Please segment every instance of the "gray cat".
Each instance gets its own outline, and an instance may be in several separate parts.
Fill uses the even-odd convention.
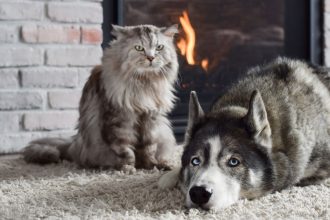
[[[33,141],[25,148],[24,157],[27,162],[48,163],[57,162],[63,159],[73,161],[84,167],[102,167],[120,169],[125,165],[133,165],[138,168],[168,167],[169,154],[176,145],[175,139],[166,115],[174,106],[174,84],[177,80],[178,70],[177,54],[173,41],[173,37],[178,31],[176,25],[166,28],[159,28],[151,25],[129,26],[123,27],[114,25],[112,34],[117,38],[110,43],[110,48],[105,50],[102,60],[102,65],[94,68],[90,77],[84,87],[79,109],[80,115],[79,122],[77,127],[78,133],[69,140],[57,138],[46,138]]]

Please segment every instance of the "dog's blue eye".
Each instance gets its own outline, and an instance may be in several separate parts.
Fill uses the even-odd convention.
[[[239,165],[240,163],[240,161],[236,158],[230,158],[228,161],[228,166],[233,167],[235,167]]]
[[[201,161],[198,157],[195,157],[191,159],[191,163],[193,166],[197,166],[200,165]]]

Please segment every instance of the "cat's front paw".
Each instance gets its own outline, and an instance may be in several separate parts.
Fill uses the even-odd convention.
[[[128,147],[120,146],[122,147],[117,147],[113,148],[113,149],[115,153],[115,168],[119,170],[123,170],[125,166],[133,166],[134,168],[135,162],[135,155],[133,150],[129,147]]]

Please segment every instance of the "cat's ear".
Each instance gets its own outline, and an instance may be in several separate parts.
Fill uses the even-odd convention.
[[[117,25],[112,24],[112,29],[111,34],[117,38],[117,39],[128,34],[128,29],[125,27]]]
[[[161,31],[164,35],[172,38],[174,37],[174,35],[178,33],[178,24],[174,24],[168,27],[162,28]]]

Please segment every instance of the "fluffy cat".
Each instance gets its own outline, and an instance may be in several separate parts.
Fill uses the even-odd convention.
[[[24,149],[24,157],[27,162],[44,163],[58,162],[63,159],[73,161],[84,167],[101,167],[121,169],[125,165],[133,165],[138,168],[168,167],[168,160],[173,149],[177,145],[167,116],[174,106],[174,84],[177,80],[178,70],[177,54],[173,41],[173,37],[178,31],[176,25],[165,28],[159,28],[151,25],[129,26],[124,27],[113,25],[113,34],[116,38],[104,52],[101,65],[94,68],[90,77],[84,87],[79,109],[80,115],[79,122],[77,127],[78,133],[69,140],[57,138],[46,138],[33,141]]]

